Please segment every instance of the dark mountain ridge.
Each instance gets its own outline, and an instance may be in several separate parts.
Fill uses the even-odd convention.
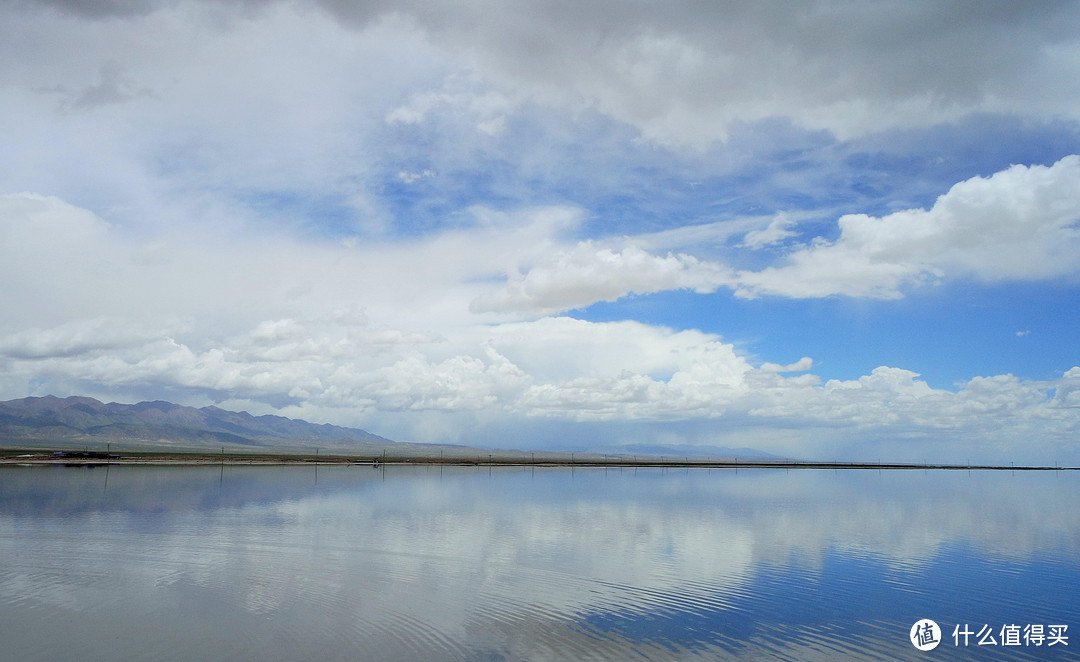
[[[93,398],[77,396],[62,398],[49,395],[0,402],[0,443],[7,445],[29,444],[39,446],[45,443],[89,443],[126,442],[209,447],[235,445],[269,448],[329,446],[343,448],[396,443],[364,430],[321,424],[272,415],[254,416],[246,412],[232,412],[213,406],[193,408],[162,401],[141,402],[134,404],[104,403]]]

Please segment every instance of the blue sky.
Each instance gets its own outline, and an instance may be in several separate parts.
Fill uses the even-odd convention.
[[[521,448],[604,448],[633,443],[743,447],[802,457],[1080,462],[1080,114],[1080,10],[1070,3],[716,3],[400,2],[146,0],[121,3],[26,0],[0,8],[0,280],[0,398],[80,394],[124,402],[158,398],[363,427],[391,439]]]

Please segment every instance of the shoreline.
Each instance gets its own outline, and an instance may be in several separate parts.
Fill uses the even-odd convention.
[[[382,466],[466,466],[511,467],[524,466],[566,468],[650,468],[770,469],[930,470],[1029,471],[1076,471],[1080,468],[1071,466],[874,462],[837,462],[736,458],[641,456],[606,456],[584,455],[580,457],[537,457],[533,454],[515,453],[476,455],[471,457],[397,456],[382,454],[377,456],[327,455],[304,455],[288,453],[243,453],[221,454],[190,452],[69,452],[61,456],[34,450],[6,449],[0,456],[0,465],[61,466],[122,466],[145,465],[186,466],[276,466],[284,465],[331,466],[335,465]]]

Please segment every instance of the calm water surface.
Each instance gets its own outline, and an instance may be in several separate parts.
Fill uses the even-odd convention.
[[[1080,649],[1080,478],[1076,473],[926,471],[549,469],[310,467],[106,467],[0,467],[0,660],[372,660],[1075,659]],[[1067,644],[1003,646],[1002,626],[1066,625]],[[908,640],[910,626],[925,617],[941,626],[943,643],[933,652],[919,652]],[[987,625],[997,644],[955,643],[952,630],[966,624],[975,633]]]

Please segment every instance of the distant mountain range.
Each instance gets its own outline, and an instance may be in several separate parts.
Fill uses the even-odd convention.
[[[661,445],[634,444],[628,445],[612,446],[597,452],[617,452],[624,455],[638,454],[662,456],[713,457],[737,458],[772,459],[783,459],[782,457],[751,448],[701,445]]]
[[[490,457],[491,451],[463,446],[396,442],[360,429],[313,423],[271,415],[254,416],[246,412],[232,412],[213,406],[194,408],[163,401],[142,402],[135,404],[105,403],[93,398],[76,396],[61,398],[49,395],[0,402],[0,448],[70,449],[87,447],[98,452],[111,444],[114,450],[213,451],[226,447],[233,451],[268,452],[286,451],[309,452],[319,449],[348,455],[383,454],[469,458],[486,454]],[[609,454],[666,456],[776,458],[755,449],[704,446],[639,444],[579,450],[578,454],[605,456]],[[545,451],[544,455],[554,458],[572,454],[567,451]],[[526,455],[524,450],[503,450],[495,454]]]
[[[253,416],[249,413],[227,411],[214,406],[193,408],[162,401],[142,402],[135,404],[103,403],[92,397],[32,397],[0,402],[0,445],[35,447],[116,444],[177,448],[253,447],[251,449],[318,448],[361,451],[396,443],[363,430],[329,425],[320,425],[273,415]]]

